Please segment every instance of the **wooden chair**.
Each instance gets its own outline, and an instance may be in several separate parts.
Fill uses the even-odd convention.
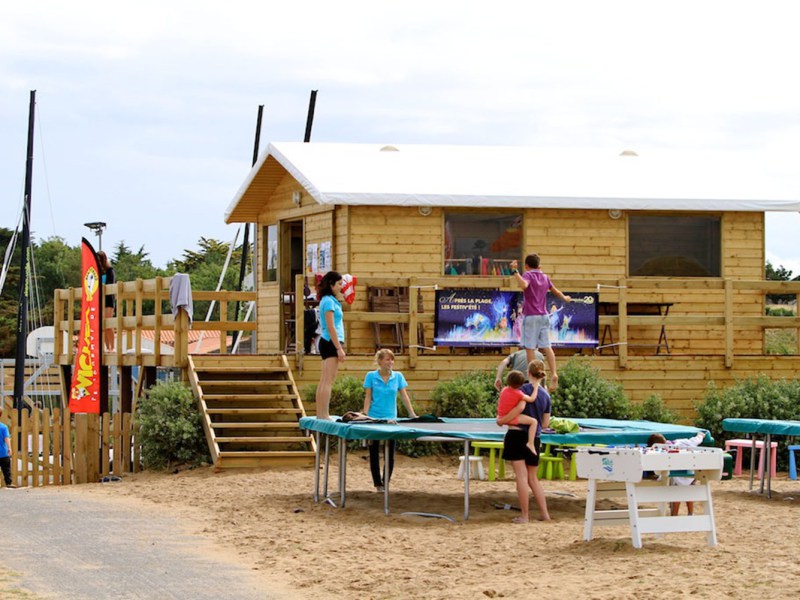
[[[400,305],[400,287],[382,287],[368,286],[368,307],[371,312],[401,312]],[[386,348],[395,349],[402,354],[404,350],[403,331],[401,323],[372,323],[375,349]],[[390,336],[389,340],[385,341],[382,336],[382,331],[388,329]]]

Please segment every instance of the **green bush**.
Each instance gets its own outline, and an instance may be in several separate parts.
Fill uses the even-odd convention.
[[[626,419],[630,418],[632,409],[621,385],[604,379],[600,375],[600,370],[591,366],[589,360],[578,358],[572,358],[559,371],[558,388],[552,393],[553,415],[569,418],[595,418]]]
[[[185,463],[196,465],[209,460],[209,455],[204,432],[202,428],[202,416],[190,387],[178,382],[159,382],[156,386],[152,387],[140,401],[138,405],[137,414],[142,445],[142,458],[146,468],[165,469],[176,463]]]
[[[349,411],[363,411],[365,392],[362,381],[352,376],[343,376],[336,379],[332,387],[329,409],[331,415],[336,415],[340,416]],[[307,388],[305,396],[306,402],[314,406],[317,387],[317,385],[312,385]]]
[[[787,307],[768,305],[765,309],[766,316],[794,317],[796,314],[795,310],[791,307],[787,306]]]
[[[765,353],[771,355],[793,355],[797,353],[797,330],[789,329],[765,329]]]
[[[632,404],[632,418],[636,420],[643,420],[661,423],[677,423],[680,418],[677,413],[667,408],[659,395],[653,394],[645,399],[641,404]]]
[[[499,393],[494,386],[495,377],[493,373],[477,371],[473,371],[460,375],[449,381],[440,382],[432,391],[432,397],[434,412],[438,415],[461,418],[490,418],[496,416]]]

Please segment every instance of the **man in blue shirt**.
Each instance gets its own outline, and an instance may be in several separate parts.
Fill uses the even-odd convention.
[[[11,471],[11,457],[12,451],[10,434],[8,426],[0,420],[0,467],[6,487],[15,487],[12,482]],[[2,406],[0,406],[0,418],[2,417],[3,411]]]

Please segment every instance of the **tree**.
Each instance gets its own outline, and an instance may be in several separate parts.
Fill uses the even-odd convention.
[[[132,281],[138,279],[151,279],[165,274],[165,271],[154,267],[148,256],[150,254],[146,252],[144,246],[141,246],[137,252],[133,252],[125,243],[124,240],[118,243],[111,259],[112,265],[114,267],[117,281]]]
[[[800,275],[792,280],[792,271],[782,266],[775,268],[768,259],[765,266],[765,279],[773,281],[785,281],[796,280],[800,281]],[[767,302],[770,304],[784,304],[792,301],[796,296],[792,294],[767,294]]]

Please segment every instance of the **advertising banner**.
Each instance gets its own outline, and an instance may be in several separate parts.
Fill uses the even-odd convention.
[[[81,316],[75,363],[73,370],[69,403],[70,413],[100,413],[100,387],[102,340],[102,288],[97,256],[91,244],[84,238],[82,242],[82,280]]]
[[[522,329],[522,292],[473,289],[436,290],[436,302],[434,344],[438,346],[471,347],[503,347],[520,345]],[[574,300],[567,304],[548,294],[547,304],[550,321],[550,341],[553,348],[592,348],[598,345],[598,332],[597,293],[565,292]]]

